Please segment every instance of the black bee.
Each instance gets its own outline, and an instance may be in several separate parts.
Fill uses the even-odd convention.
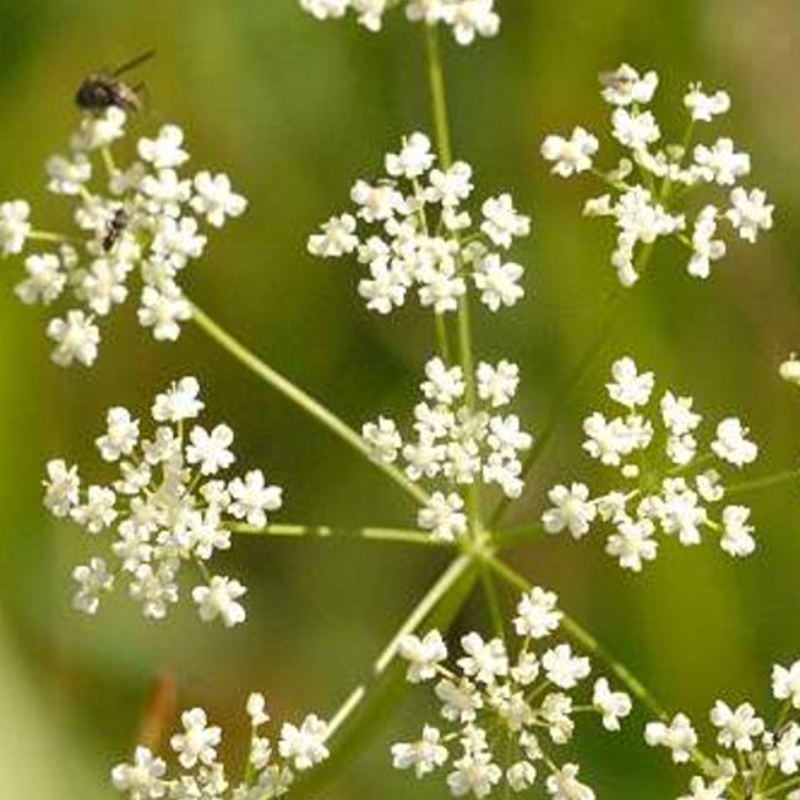
[[[155,51],[149,51],[124,64],[113,72],[98,72],[87,77],[80,86],[75,97],[75,101],[79,108],[85,111],[100,112],[112,107],[117,107],[127,111],[137,111],[141,109],[141,99],[139,95],[141,85],[131,86],[120,79],[121,75],[139,66],[149,60],[155,55]]]
[[[109,222],[107,228],[102,244],[103,250],[107,253],[111,251],[119,240],[128,225],[129,220],[129,216],[124,208],[118,208]]]

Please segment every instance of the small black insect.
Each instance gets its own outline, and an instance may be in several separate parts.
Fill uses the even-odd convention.
[[[129,216],[124,208],[118,208],[109,222],[107,228],[102,244],[103,250],[107,253],[111,251],[119,240],[128,225],[129,220]]]
[[[137,111],[141,109],[141,99],[139,95],[141,85],[131,86],[120,79],[121,75],[139,66],[149,60],[155,55],[155,51],[149,51],[122,65],[113,72],[103,71],[90,75],[82,82],[75,96],[75,101],[79,108],[85,111],[96,112],[105,110],[112,107],[117,107],[127,111]]]

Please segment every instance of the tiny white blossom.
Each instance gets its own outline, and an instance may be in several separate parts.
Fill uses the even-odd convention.
[[[433,629],[422,638],[412,634],[408,634],[401,639],[398,648],[398,654],[410,663],[406,673],[406,679],[412,683],[426,682],[437,675],[437,665],[446,660],[448,654],[446,646],[440,632]]]
[[[749,432],[737,418],[727,418],[718,425],[716,438],[710,448],[723,460],[735,466],[740,467],[752,463],[758,456],[758,446],[746,438]]]
[[[282,756],[292,762],[295,769],[305,771],[327,759],[329,752],[325,744],[328,733],[328,724],[313,714],[306,717],[299,727],[286,722],[282,727],[279,745],[279,751]]]
[[[780,665],[774,665],[772,673],[772,691],[775,699],[789,701],[795,709],[800,709],[800,661],[797,661],[787,668]]]
[[[219,618],[227,628],[233,627],[245,621],[246,617],[246,612],[244,608],[238,601],[247,591],[245,587],[235,579],[219,576],[213,576],[208,585],[195,587],[192,591],[192,598],[197,605],[200,617],[205,622],[210,622]]]
[[[546,160],[554,163],[552,172],[564,178],[592,169],[592,159],[599,149],[599,143],[596,137],[581,127],[576,127],[569,139],[554,135],[548,136],[544,141],[541,148],[542,155]]]
[[[444,764],[449,756],[448,750],[441,742],[441,732],[433,726],[425,725],[420,739],[412,743],[398,743],[391,746],[394,767],[401,770],[413,768],[417,777],[422,777]]]
[[[697,735],[688,717],[683,714],[677,714],[668,725],[662,722],[649,722],[645,729],[645,741],[650,746],[663,746],[669,748],[672,752],[672,758],[675,763],[686,763],[690,758],[692,750],[696,747],[698,742]]]

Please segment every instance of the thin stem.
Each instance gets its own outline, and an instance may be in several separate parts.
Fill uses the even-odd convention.
[[[431,91],[435,130],[440,161],[444,169],[448,169],[453,163],[453,157],[447,108],[446,92],[438,30],[435,25],[426,26],[426,40],[429,82]]]
[[[484,564],[481,569],[481,578],[495,634],[504,641],[506,640],[505,629],[505,624],[500,599],[491,569]]]
[[[54,232],[33,230],[29,232],[26,238],[32,241],[37,241],[59,243],[76,243],[79,241],[72,237]]]
[[[227,527],[231,532],[245,535],[303,539],[344,539],[406,544],[429,547],[452,548],[452,544],[437,540],[428,533],[421,531],[384,528],[350,528],[338,526],[314,526],[283,524],[276,524],[265,527],[260,527],[237,523]]]
[[[726,495],[745,493],[771,487],[795,480],[800,478],[800,469],[793,469],[780,472],[773,475],[735,484],[727,489]]]
[[[227,352],[255,374],[331,431],[389,477],[416,501],[425,504],[428,500],[427,493],[408,479],[401,471],[392,465],[375,461],[371,456],[370,448],[360,435],[324,406],[260,359],[215,322],[196,305],[192,303],[192,318],[200,328]]]
[[[398,629],[390,641],[372,665],[370,680],[379,679],[394,661],[401,641],[406,635],[416,630],[439,603],[466,573],[473,563],[468,556],[460,556],[452,563],[414,608]],[[329,739],[358,708],[368,692],[368,681],[357,687],[334,714],[329,725]]]
[[[449,364],[451,359],[450,347],[446,321],[444,314],[435,313],[434,317],[435,321],[435,327],[438,347],[440,356],[446,364]]]

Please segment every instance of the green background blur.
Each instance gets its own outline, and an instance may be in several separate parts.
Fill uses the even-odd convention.
[[[157,345],[135,324],[132,307],[114,314],[95,369],[63,371],[49,364],[42,312],[22,307],[11,294],[21,266],[11,259],[2,265],[0,308],[0,795],[4,798],[83,800],[108,797],[107,768],[129,754],[154,675],[175,674],[182,708],[198,702],[240,733],[246,692],[263,687],[278,717],[335,708],[442,565],[433,554],[359,543],[240,541],[226,563],[250,585],[250,623],[232,632],[202,625],[183,607],[164,624],[151,627],[119,592],[95,620],[71,612],[69,568],[88,552],[75,527],[53,525],[40,506],[42,464],[57,454],[85,465],[110,404],[145,409],[153,393],[179,374],[196,374],[205,385],[210,419],[226,420],[237,430],[241,465],[260,466],[288,492],[281,521],[409,525],[414,510],[366,463],[239,367],[191,326],[175,346]],[[508,188],[535,219],[535,235],[517,251],[529,268],[527,301],[502,315],[477,321],[481,356],[518,360],[526,377],[519,410],[534,432],[557,402],[559,383],[600,326],[602,298],[612,284],[609,227],[578,215],[590,183],[552,179],[536,153],[544,134],[583,123],[601,133],[606,125],[595,76],[625,59],[663,75],[658,109],[664,129],[680,130],[682,87],[695,78],[731,90],[735,106],[724,130],[754,156],[754,182],[767,188],[778,207],[776,229],[755,247],[734,245],[708,284],[687,279],[669,246],[658,249],[654,267],[627,306],[613,345],[544,459],[515,519],[532,521],[540,513],[544,486],[588,471],[579,451],[579,416],[590,408],[611,356],[629,352],[677,390],[692,394],[709,418],[739,412],[765,447],[754,474],[766,474],[796,463],[800,436],[800,393],[776,380],[776,365],[800,340],[800,298],[797,176],[800,168],[800,4],[793,0],[504,0],[502,36],[463,50],[447,41],[446,58],[457,154],[473,162],[482,194]],[[251,203],[249,214],[213,237],[207,255],[185,278],[188,291],[209,313],[356,426],[379,411],[407,409],[432,334],[428,318],[409,309],[389,320],[367,314],[356,295],[353,265],[312,260],[304,251],[308,232],[344,205],[352,181],[378,172],[383,154],[411,129],[429,129],[421,30],[394,13],[378,38],[349,22],[320,24],[303,14],[294,0],[0,0],[0,198],[30,198],[39,218],[60,219],[65,206],[42,191],[44,157],[61,148],[76,120],[70,98],[85,73],[155,47],[159,56],[143,70],[151,100],[139,123],[144,132],[173,119],[186,128],[195,164],[227,170]],[[578,547],[562,538],[537,544],[515,556],[521,570],[561,592],[563,603],[639,673],[670,706],[703,717],[717,695],[766,700],[770,665],[800,656],[797,488],[781,487],[752,497],[761,538],[757,557],[737,564],[711,545],[689,551],[671,544],[641,578],[623,574],[603,552],[599,535]],[[671,798],[685,782],[664,757],[639,745],[642,714],[618,740],[595,736],[590,722],[582,738],[586,776],[606,798]],[[447,795],[441,780],[422,784],[387,768],[387,742],[418,729],[424,710],[411,700],[375,734],[363,758],[316,798],[439,798]]]

